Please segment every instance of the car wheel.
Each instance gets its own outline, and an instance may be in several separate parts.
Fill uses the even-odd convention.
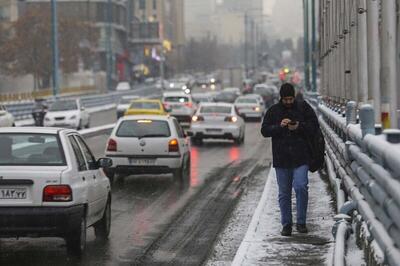
[[[81,216],[81,220],[79,226],[71,231],[66,238],[66,240],[67,252],[72,255],[79,256],[80,256],[84,253],[86,246],[86,218],[85,214]]]
[[[82,120],[80,120],[78,125],[77,130],[81,130],[82,128]]]
[[[203,142],[202,138],[191,138],[191,140],[194,145],[198,145],[199,146],[203,144]]]
[[[103,170],[105,174],[110,181],[110,183],[113,183],[114,178],[116,174],[116,170],[112,168],[107,168],[109,169],[105,169]]]
[[[95,234],[96,238],[102,241],[106,241],[108,238],[110,233],[111,225],[111,199],[109,195],[104,211],[104,213],[101,220],[97,222],[94,226]]]
[[[173,174],[174,181],[175,180],[179,182],[182,182],[183,180],[184,170],[185,170],[183,166],[183,164],[180,168],[174,169]]]

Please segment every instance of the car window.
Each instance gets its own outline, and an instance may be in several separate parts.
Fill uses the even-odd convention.
[[[73,136],[69,136],[68,138],[69,138],[71,144],[77,161],[78,167],[78,171],[86,171],[87,169],[86,163],[84,157],[80,148],[77,142]]]
[[[213,113],[230,114],[231,112],[231,107],[229,106],[203,106],[202,108],[201,106],[200,113],[206,114],[209,113]]]
[[[77,140],[82,150],[82,151],[90,170],[93,170],[98,168],[97,165],[96,160],[92,153],[85,142],[83,140],[80,136],[76,135],[75,137]]]
[[[170,137],[171,134],[168,122],[159,120],[127,120],[122,122],[117,130],[116,137],[137,137],[139,138],[144,137]]]
[[[77,102],[74,100],[70,100],[72,101],[57,101],[52,104],[49,110],[52,111],[64,111],[73,110],[77,110],[78,108]]]
[[[5,133],[0,135],[0,165],[18,165],[41,166],[59,166],[66,165],[66,162],[62,145],[57,135],[53,134],[47,134]]]
[[[180,96],[168,96],[170,97],[166,97],[165,96],[164,101],[168,102],[185,103],[189,102],[189,98],[188,97]]]
[[[133,102],[130,107],[130,109],[160,109],[160,104],[155,102]]]
[[[176,119],[173,119],[173,122],[177,131],[179,139],[180,138],[184,138],[184,133],[182,128],[179,124]]]
[[[257,100],[256,99],[246,98],[240,98],[242,99],[237,99],[237,103],[257,103]]]

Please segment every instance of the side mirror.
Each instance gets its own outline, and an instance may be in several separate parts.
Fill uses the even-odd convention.
[[[85,107],[82,106],[80,109],[81,111],[85,111]]]
[[[110,168],[113,164],[113,163],[112,159],[108,158],[99,158],[97,162],[99,167],[102,168]]]

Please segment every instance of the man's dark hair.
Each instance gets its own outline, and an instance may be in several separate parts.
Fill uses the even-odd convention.
[[[285,83],[281,85],[280,92],[280,96],[281,98],[288,97],[295,97],[295,90],[292,84],[288,83]]]

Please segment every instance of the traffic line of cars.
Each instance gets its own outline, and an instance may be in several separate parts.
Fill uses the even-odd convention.
[[[44,127],[6,127],[0,129],[0,237],[60,237],[65,239],[67,250],[70,254],[81,256],[85,250],[87,227],[94,227],[96,238],[102,241],[106,241],[110,233],[111,221],[111,204],[112,200],[111,185],[115,177],[124,178],[129,175],[144,174],[172,174],[173,178],[179,182],[186,182],[190,179],[191,157],[191,144],[188,135],[194,144],[201,144],[204,139],[231,139],[237,144],[243,143],[245,138],[245,123],[243,117],[250,117],[265,113],[258,96],[249,95],[237,97],[235,103],[198,102],[194,101],[191,94],[180,91],[163,93],[162,100],[144,99],[137,97],[123,98],[116,112],[120,117],[107,141],[104,158],[96,159],[83,138],[76,130],[64,128],[81,128],[90,126],[90,118],[78,100],[64,100],[55,102],[44,117]],[[189,126],[186,133],[181,126],[185,124]]]

